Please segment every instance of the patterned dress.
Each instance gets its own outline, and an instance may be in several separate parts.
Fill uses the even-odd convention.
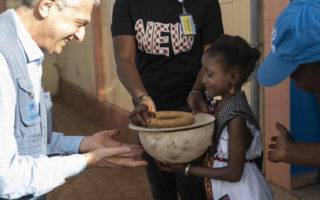
[[[250,147],[246,152],[246,161],[241,179],[237,182],[231,182],[212,179],[210,180],[211,184],[212,196],[208,195],[208,200],[229,200],[227,199],[236,200],[273,200],[273,195],[271,190],[254,160],[262,156],[262,140],[259,126],[253,114],[243,91],[238,91],[233,97],[228,100],[221,110],[221,115],[219,121],[219,125],[216,121],[215,137],[217,141],[213,141],[213,145],[215,149],[211,151],[213,163],[208,157],[206,160],[206,165],[212,163],[211,167],[216,168],[226,167],[228,164],[228,149],[229,135],[227,125],[230,120],[236,116],[238,116],[246,120],[246,124],[252,135],[252,141]],[[210,107],[210,113],[215,115],[217,110],[217,102],[213,101]],[[209,195],[210,193],[210,187],[207,186],[209,182],[206,182],[206,188],[209,189]]]

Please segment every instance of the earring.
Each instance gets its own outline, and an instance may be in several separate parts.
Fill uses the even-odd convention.
[[[229,91],[230,94],[233,95],[235,94],[234,86],[232,84],[232,87]]]

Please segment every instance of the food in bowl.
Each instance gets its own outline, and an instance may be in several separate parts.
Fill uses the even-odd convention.
[[[176,127],[190,125],[194,123],[194,116],[192,113],[180,111],[160,111],[156,112],[156,117],[154,118],[150,118],[150,120],[147,125],[149,127],[167,128],[172,127]]]
[[[162,161],[167,161],[173,163],[184,163],[189,162],[196,159],[202,155],[206,150],[210,144],[212,140],[213,133],[214,127],[213,125],[214,117],[208,114],[203,113],[199,113],[194,116],[194,123],[189,125],[176,127],[162,128],[153,128],[147,127],[137,126],[131,123],[128,128],[138,131],[138,133],[141,144],[147,153],[157,160]]]

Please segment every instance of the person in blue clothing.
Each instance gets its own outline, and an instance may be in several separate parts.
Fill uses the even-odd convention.
[[[119,134],[118,130],[102,131],[87,137],[75,136],[65,136],[60,133],[50,132],[51,122],[48,116],[52,105],[49,94],[44,92],[41,86],[42,69],[41,64],[45,54],[59,54],[68,41],[74,40],[81,42],[85,35],[85,27],[90,21],[93,6],[99,4],[99,0],[23,0],[21,6],[15,10],[9,9],[0,15],[0,154],[0,199],[21,199],[26,200],[45,199],[45,193],[64,183],[66,178],[80,173],[85,169],[101,167],[129,167],[146,166],[147,162],[134,159],[144,152],[139,145],[124,144],[112,139],[112,136]]]
[[[318,101],[320,107],[320,20],[319,22],[320,14],[320,0],[293,0],[279,16],[274,27],[271,44],[271,51],[259,68],[257,77],[260,83],[265,86],[273,86],[281,82],[286,78],[290,76],[295,83],[298,89],[302,91],[313,93],[317,95]],[[278,122],[276,127],[280,134],[271,138],[272,142],[269,146],[268,159],[273,162],[284,162],[294,164],[320,168],[320,160],[319,156],[320,150],[320,143],[306,143],[294,141],[287,128]]]

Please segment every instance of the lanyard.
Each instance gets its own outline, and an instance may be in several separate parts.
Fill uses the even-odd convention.
[[[184,0],[177,0],[182,6],[182,14],[179,16],[181,25],[182,33],[182,34],[187,36],[190,35],[196,35],[196,31],[195,26],[192,15],[187,13],[186,9],[184,5]]]
[[[184,5],[184,0],[177,0],[178,2],[178,3],[182,4],[182,8],[183,14],[187,14],[187,12]]]

